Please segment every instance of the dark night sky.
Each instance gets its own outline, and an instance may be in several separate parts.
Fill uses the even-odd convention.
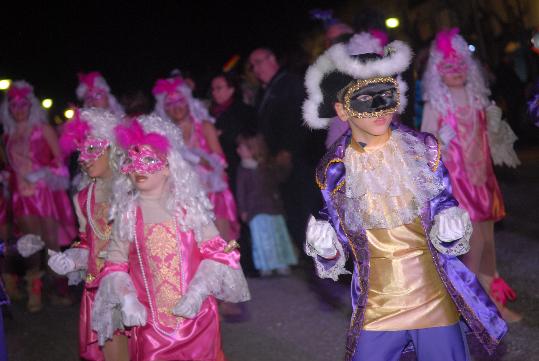
[[[174,68],[194,71],[195,76],[203,78],[218,70],[231,55],[238,52],[244,59],[254,47],[265,45],[275,48],[278,52],[298,46],[300,34],[316,27],[317,23],[309,19],[309,10],[313,8],[335,8],[346,1],[253,1],[251,6],[234,5],[229,1],[150,1],[146,2],[76,1],[55,2],[41,1],[36,5],[21,1],[12,11],[4,12],[0,25],[3,36],[0,42],[0,76],[15,79],[25,79],[34,84],[38,97],[51,97],[56,100],[55,114],[69,101],[75,101],[76,72],[98,70],[102,72],[117,96],[129,90],[140,89],[148,92],[156,78],[166,76]]]

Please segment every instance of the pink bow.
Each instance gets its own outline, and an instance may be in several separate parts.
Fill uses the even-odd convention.
[[[178,87],[183,84],[183,79],[180,77],[176,77],[174,78],[164,79],[160,79],[156,81],[155,85],[152,90],[152,93],[155,95],[159,94],[164,93],[168,95],[178,92]]]
[[[121,124],[116,126],[114,130],[117,142],[121,147],[127,150],[134,146],[149,145],[155,150],[164,154],[167,154],[170,145],[168,139],[164,136],[155,132],[149,133],[145,133],[143,128],[135,118],[130,124],[124,125]]]
[[[84,84],[90,89],[94,87],[94,83],[96,78],[102,77],[102,75],[98,72],[96,71],[85,74],[83,73],[78,73],[79,82]]]
[[[439,32],[436,37],[436,46],[438,50],[442,53],[445,58],[453,57],[457,55],[455,50],[452,45],[452,40],[455,35],[459,33],[459,28],[453,28],[451,29]]]
[[[30,94],[32,90],[30,87],[25,86],[23,87],[18,87],[20,88],[14,87],[10,87],[8,91],[8,97],[10,101],[19,101],[27,99],[28,95]]]

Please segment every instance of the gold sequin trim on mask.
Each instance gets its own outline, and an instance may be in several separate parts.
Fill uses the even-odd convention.
[[[344,107],[346,112],[350,117],[361,118],[365,118],[370,117],[374,118],[389,114],[396,113],[400,106],[400,91],[398,83],[393,77],[376,77],[378,78],[366,79],[362,79],[358,80],[346,90],[344,97]],[[350,105],[351,97],[354,92],[368,85],[373,84],[378,84],[381,83],[392,83],[396,89],[397,95],[397,102],[394,107],[374,112],[358,112],[352,109]]]

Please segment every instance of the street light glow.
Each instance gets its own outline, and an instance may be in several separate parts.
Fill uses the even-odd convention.
[[[11,83],[11,80],[7,79],[4,79],[0,80],[0,90],[6,90],[10,87]]]
[[[468,46],[469,51],[473,53],[474,51],[475,53],[476,47],[474,45],[470,44]]]
[[[73,118],[74,114],[74,110],[72,109],[67,109],[64,113],[65,118],[69,119]]]
[[[385,22],[386,27],[392,29],[392,28],[396,28],[398,27],[400,23],[398,18],[387,18]]]
[[[47,98],[42,101],[42,104],[43,108],[48,109],[50,109],[51,108],[53,103],[52,99]]]

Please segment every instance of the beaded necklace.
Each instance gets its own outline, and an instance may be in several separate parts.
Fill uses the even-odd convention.
[[[110,239],[111,232],[107,232],[105,233],[101,232],[97,226],[94,222],[92,215],[91,208],[91,202],[93,193],[95,186],[95,181],[90,184],[89,189],[87,195],[86,208],[88,221],[93,232],[98,238],[104,241],[106,241]]]

